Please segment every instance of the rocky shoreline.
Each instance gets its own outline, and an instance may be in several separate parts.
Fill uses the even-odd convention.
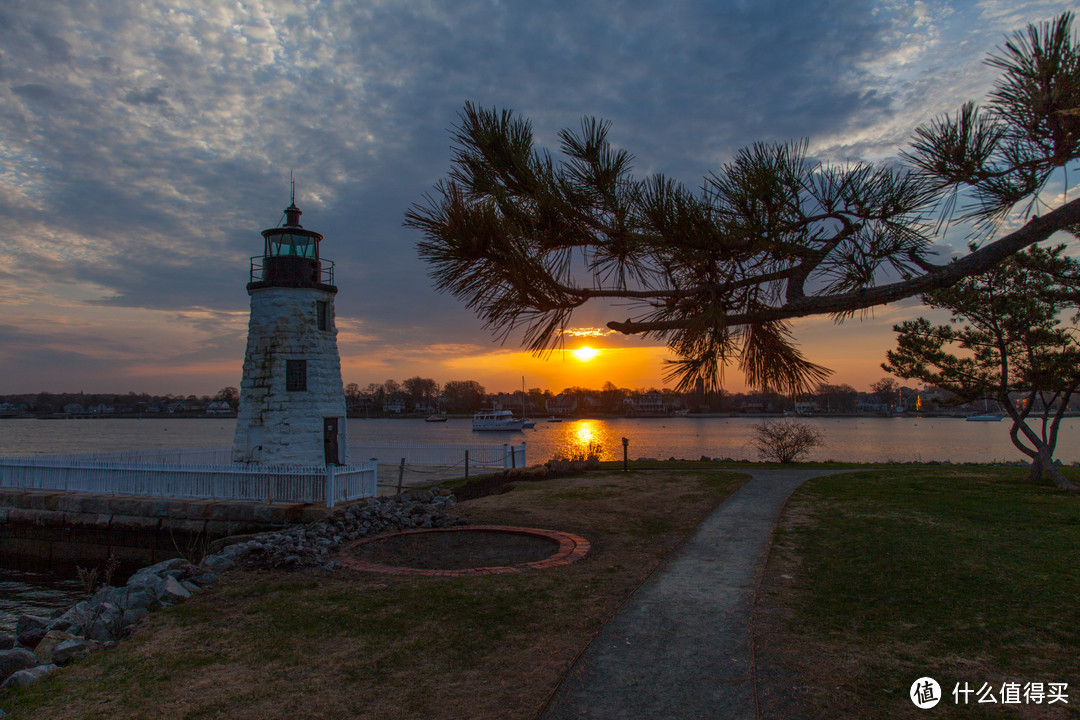
[[[444,512],[455,504],[455,497],[448,490],[411,492],[392,497],[370,498],[337,510],[319,521],[255,535],[227,538],[210,545],[208,553],[196,564],[178,556],[135,571],[123,587],[105,586],[97,589],[90,598],[48,618],[26,615],[19,616],[15,636],[0,634],[0,692],[31,685],[68,664],[80,660],[96,650],[112,646],[131,634],[136,625],[152,610],[181,603],[218,580],[218,574],[239,566],[333,571],[341,566],[332,556],[351,540],[403,529],[451,527],[465,522]]]

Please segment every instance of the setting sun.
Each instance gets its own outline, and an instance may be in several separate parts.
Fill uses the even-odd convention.
[[[599,350],[586,346],[573,350],[572,353],[576,359],[583,362],[587,362],[595,358],[599,354]]]

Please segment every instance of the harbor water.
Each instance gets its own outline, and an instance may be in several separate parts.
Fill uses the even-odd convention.
[[[444,423],[427,423],[420,419],[349,419],[348,430],[351,445],[396,443],[417,444],[527,444],[528,463],[537,464],[557,456],[574,456],[589,448],[599,451],[603,460],[622,458],[622,438],[627,438],[629,458],[681,459],[722,458],[757,460],[751,441],[754,427],[764,418],[746,417],[695,417],[567,419],[557,423],[538,418],[534,430],[491,433],[473,432],[468,418],[452,418]],[[862,462],[1019,462],[1027,460],[1009,441],[1009,422],[965,422],[963,418],[910,417],[824,417],[804,418],[821,432],[826,444],[814,450],[810,460]],[[10,456],[139,449],[213,447],[231,444],[235,419],[176,419],[0,419],[0,457]],[[70,574],[31,573],[0,568],[0,632],[12,632],[19,612],[48,613],[77,601],[81,587]],[[1063,420],[1056,457],[1067,464],[1080,462],[1080,417]],[[379,458],[390,464],[397,458]]]
[[[554,423],[538,417],[535,428],[516,432],[473,432],[468,418],[452,418],[444,423],[428,423],[420,419],[349,419],[348,430],[351,445],[395,443],[420,444],[493,444],[526,442],[529,463],[541,463],[558,455],[575,454],[588,445],[598,447],[604,459],[621,459],[623,437],[628,438],[630,458],[685,459],[713,458],[756,459],[751,443],[754,427],[764,418],[751,416],[720,417],[691,417],[574,419]],[[1010,422],[967,422],[962,418],[905,416],[883,417],[841,417],[817,416],[804,418],[821,432],[826,444],[814,450],[809,460],[858,462],[1015,462],[1027,459],[1009,441]],[[0,419],[0,457],[7,456],[140,449],[211,447],[232,445],[234,419],[169,419]],[[1080,462],[1080,417],[1068,417],[1062,422],[1056,457],[1066,464]],[[396,458],[379,458],[391,462]]]

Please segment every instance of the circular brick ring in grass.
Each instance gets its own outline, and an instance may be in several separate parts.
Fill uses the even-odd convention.
[[[590,542],[578,536],[558,531],[517,527],[484,525],[412,530],[359,540],[346,546],[338,558],[344,567],[360,571],[407,575],[420,575],[457,577],[512,573],[553,567],[572,563],[584,556],[590,548]]]

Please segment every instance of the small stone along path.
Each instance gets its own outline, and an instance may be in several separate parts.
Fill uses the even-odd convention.
[[[513,573],[550,568],[570,564],[583,557],[592,546],[585,538],[564,532],[542,529],[492,525],[469,525],[456,527],[411,530],[363,539],[346,545],[337,559],[343,567],[358,571],[402,575],[420,575],[446,577],[465,577]],[[470,566],[479,561],[494,564],[478,567]]]

